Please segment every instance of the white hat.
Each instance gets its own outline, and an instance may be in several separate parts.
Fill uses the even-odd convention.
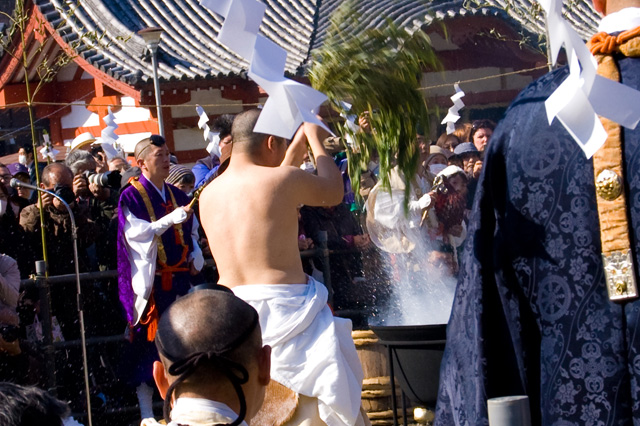
[[[73,140],[71,144],[70,151],[73,151],[77,149],[82,149],[86,147],[92,143],[96,141],[96,139],[91,132],[84,132],[78,136]]]
[[[464,170],[459,167],[454,165],[451,165],[440,171],[436,177],[444,177],[448,178],[458,173],[460,173],[464,174]]]

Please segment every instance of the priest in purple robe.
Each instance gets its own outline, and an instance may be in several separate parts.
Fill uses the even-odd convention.
[[[119,203],[118,253],[119,294],[129,325],[131,343],[127,348],[123,358],[127,377],[136,387],[142,418],[152,417],[151,400],[152,388],[146,384],[152,379],[152,364],[158,357],[153,343],[159,317],[166,308],[179,297],[187,294],[191,285],[190,277],[202,269],[204,262],[201,250],[198,245],[197,221],[188,207],[189,199],[181,190],[164,182],[169,173],[169,151],[162,136],[153,135],[137,143],[135,150],[135,159],[142,172],[140,177],[132,180],[122,192]]]

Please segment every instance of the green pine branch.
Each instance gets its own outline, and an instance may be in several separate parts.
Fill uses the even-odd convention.
[[[405,208],[407,204],[410,188],[409,181],[417,174],[419,155],[415,142],[418,129],[426,131],[429,127],[427,106],[424,97],[419,90],[423,71],[427,69],[438,70],[440,65],[429,39],[424,31],[419,30],[411,34],[388,20],[383,27],[366,29],[349,36],[344,29],[348,27],[355,28],[359,26],[351,2],[347,2],[335,12],[323,46],[312,53],[313,63],[309,75],[313,87],[327,95],[333,107],[341,113],[368,114],[373,131],[369,133],[351,131],[343,122],[337,127],[342,136],[350,135],[356,143],[354,147],[347,146],[351,182],[355,193],[359,194],[360,176],[375,153],[380,157],[380,178],[384,186],[388,188],[391,169],[397,165],[406,183]],[[351,111],[343,111],[339,101],[352,103]]]

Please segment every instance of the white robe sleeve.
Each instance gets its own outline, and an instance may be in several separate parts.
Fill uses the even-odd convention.
[[[138,323],[146,306],[152,290],[156,268],[157,250],[157,243],[154,237],[157,235],[152,223],[138,218],[130,212],[128,208],[122,205],[122,213],[125,217],[124,233],[131,270],[131,282],[133,290],[136,296],[134,307],[135,313],[135,320],[134,325]]]
[[[390,193],[380,189],[377,193],[373,210],[375,221],[388,228],[395,228],[401,217],[402,211],[401,206],[401,202],[397,202]],[[399,196],[399,191],[397,191],[395,195]]]
[[[416,200],[410,200],[408,204],[410,211],[417,211],[425,209],[431,207],[432,201],[432,197],[428,194],[424,194],[420,199]]]
[[[123,204],[122,211],[125,217],[125,223],[124,232],[131,269],[132,288],[136,296],[134,307],[136,320],[134,325],[138,323],[145,309],[152,290],[156,270],[157,250],[157,243],[155,237],[163,234],[167,229],[175,224],[182,223],[187,217],[186,211],[180,208],[154,222],[150,222],[138,218]],[[202,260],[202,255],[199,246],[193,246],[198,248]]]
[[[404,190],[392,190],[391,193],[381,190],[377,192],[374,208],[374,213],[375,221],[390,229],[398,228],[399,224],[404,218],[403,202],[404,198]],[[412,195],[408,203],[409,211],[409,220],[411,227],[415,227],[419,226],[420,221],[423,209],[429,208],[432,202],[431,198],[427,193],[418,200]]]

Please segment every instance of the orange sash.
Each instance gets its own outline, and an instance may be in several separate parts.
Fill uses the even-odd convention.
[[[161,286],[163,291],[170,291],[172,287],[172,278],[174,272],[180,272],[189,271],[188,267],[179,267],[186,261],[189,247],[185,244],[182,224],[175,224],[173,227],[176,243],[183,247],[181,258],[175,265],[167,265],[167,257],[161,236],[157,235],[154,237],[156,241],[158,249],[158,269],[161,275]],[[148,326],[147,333],[147,341],[153,341],[155,337],[159,317],[152,292],[148,304],[148,309],[139,322]],[[150,218],[153,223],[157,220],[151,201],[147,192],[143,185],[136,179],[130,182],[138,191],[142,198]],[[177,205],[173,192],[169,189],[173,210]]]

